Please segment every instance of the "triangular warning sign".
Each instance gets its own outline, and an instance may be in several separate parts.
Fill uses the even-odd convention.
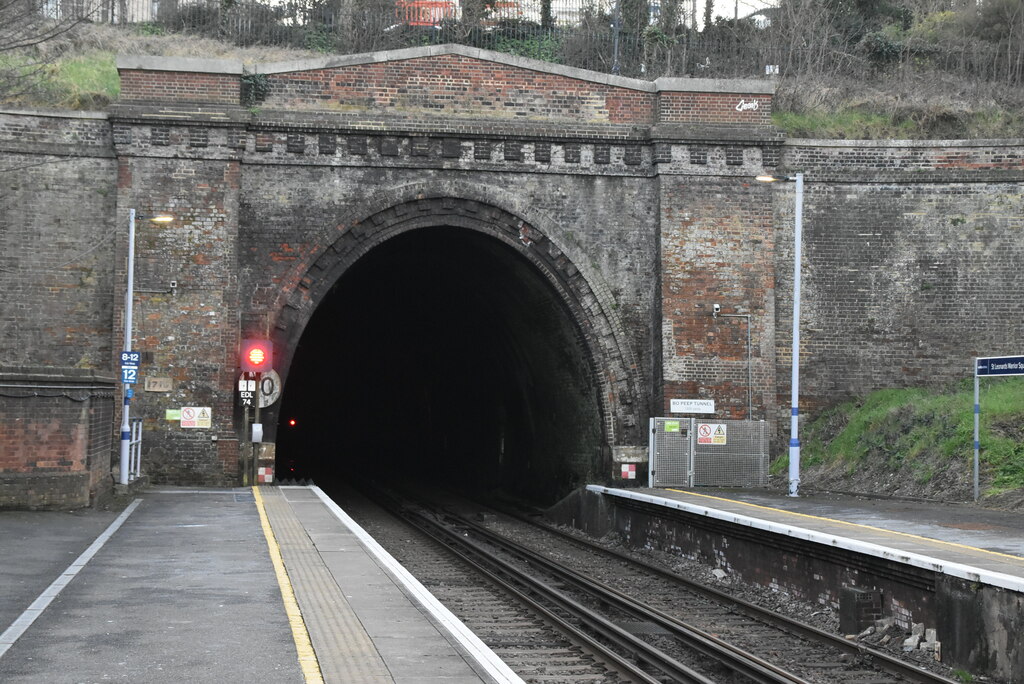
[[[200,410],[199,414],[199,418],[201,419],[205,419],[209,418],[209,412],[204,408]]]
[[[722,425],[718,425],[716,430],[715,433],[717,435],[724,435],[725,433],[724,427]]]

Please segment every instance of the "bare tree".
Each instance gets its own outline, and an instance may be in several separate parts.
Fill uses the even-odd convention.
[[[0,101],[8,102],[35,89],[42,71],[60,54],[54,45],[55,39],[69,31],[77,24],[91,16],[90,8],[69,2],[65,4],[57,0],[0,0]]]

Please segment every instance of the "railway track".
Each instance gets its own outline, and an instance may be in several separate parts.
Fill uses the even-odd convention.
[[[823,632],[685,580],[666,571],[543,525],[482,509],[465,501],[417,502],[390,497],[386,506],[421,533],[449,551],[441,560],[426,561],[421,546],[399,541],[396,548],[378,537],[385,527],[374,519],[366,519],[367,528],[525,680],[542,682],[619,681],[664,682],[783,682],[881,684],[904,682],[951,682],[919,668],[867,650]],[[507,615],[516,615],[512,629],[506,629]],[[480,587],[480,575],[487,577],[488,588]],[[480,618],[482,614],[497,616],[489,622]]]

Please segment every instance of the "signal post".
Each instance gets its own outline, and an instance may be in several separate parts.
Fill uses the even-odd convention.
[[[243,430],[241,459],[242,485],[247,486],[258,483],[258,469],[259,457],[257,444],[261,444],[263,439],[262,425],[260,421],[260,407],[264,405],[263,394],[264,374],[277,376],[273,369],[273,343],[267,339],[247,338],[242,341],[239,357],[239,367],[241,371],[238,381],[239,400],[243,408]],[[254,412],[254,419],[250,427],[249,414],[251,408]]]

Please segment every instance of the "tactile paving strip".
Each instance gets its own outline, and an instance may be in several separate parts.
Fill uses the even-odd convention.
[[[278,543],[319,663],[325,682],[377,684],[394,681],[371,639],[361,624],[281,490],[269,487],[263,489],[266,511]]]

